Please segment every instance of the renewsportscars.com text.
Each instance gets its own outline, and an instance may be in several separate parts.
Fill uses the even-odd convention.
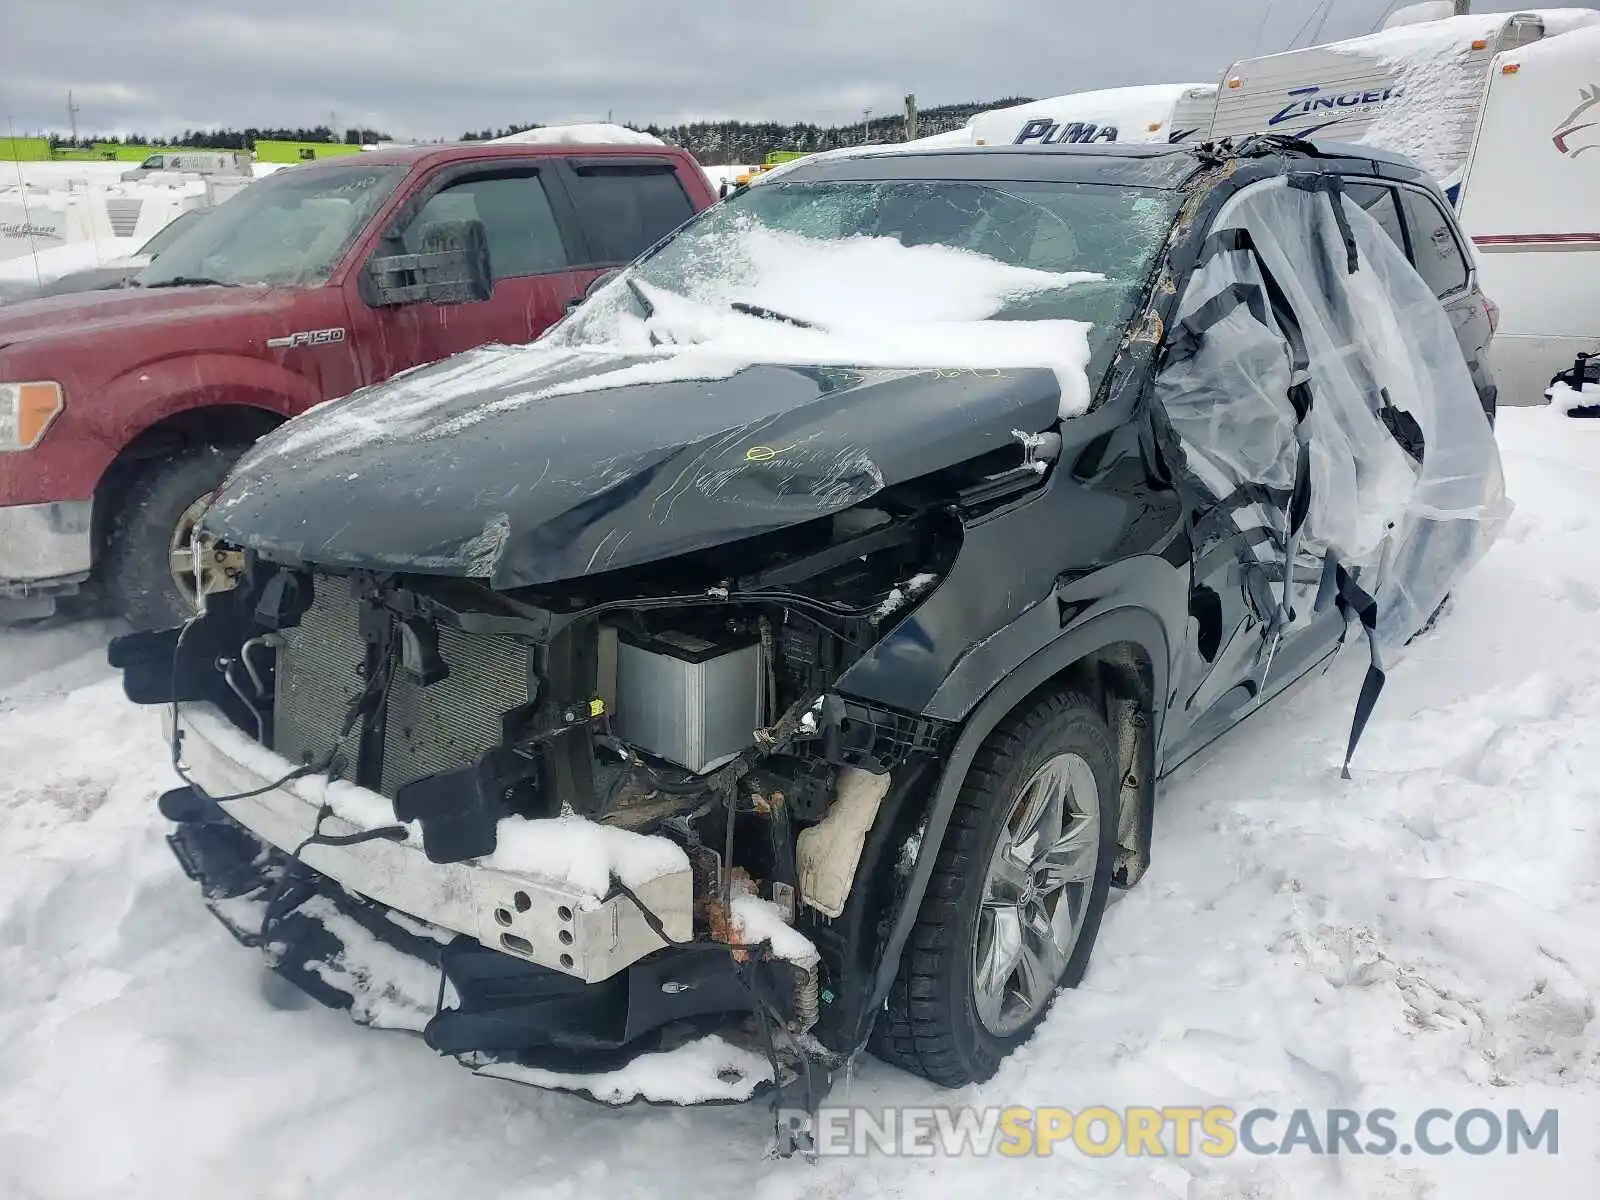
[[[904,1107],[895,1108],[823,1107],[812,1121],[803,1111],[782,1111],[780,1125],[817,1155],[974,1156],[997,1155],[1015,1157],[1074,1153],[1090,1157],[1128,1156],[1165,1157],[1256,1155],[1554,1155],[1559,1153],[1559,1111],[1429,1109],[1404,1118],[1393,1109],[1272,1110],[1219,1107],[1035,1108],[1017,1106],[984,1108]]]

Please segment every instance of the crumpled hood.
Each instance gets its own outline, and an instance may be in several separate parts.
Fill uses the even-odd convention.
[[[0,306],[0,347],[54,337],[82,338],[114,330],[126,330],[173,321],[223,317],[248,313],[259,314],[274,296],[291,294],[284,289],[255,286],[228,287],[208,286],[146,289],[138,288],[73,293],[23,300]]]
[[[208,531],[279,562],[483,578],[500,590],[548,582],[649,562],[799,524],[858,504],[883,488],[1015,443],[1014,431],[1039,432],[1058,420],[1061,384],[1050,369],[917,370],[733,365],[719,378],[686,379],[681,364],[595,351],[489,347],[411,372],[304,414],[263,440],[236,466],[204,520]]]

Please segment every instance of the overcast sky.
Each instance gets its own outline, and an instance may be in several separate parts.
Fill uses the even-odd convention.
[[[838,123],[899,109],[903,94],[914,91],[921,106],[1018,94],[1045,96],[1126,83],[1214,81],[1234,58],[1282,48],[1321,11],[1322,0],[1112,0],[997,0],[767,0],[131,0],[0,0],[0,115],[19,133],[67,129],[66,96],[73,90],[81,133],[179,134],[184,128],[316,125],[335,114],[340,125],[384,128],[399,138],[455,137],[465,130],[508,124],[613,119],[641,124],[699,118],[786,119]],[[1389,6],[1386,0],[1333,0],[1319,40],[1367,32]]]

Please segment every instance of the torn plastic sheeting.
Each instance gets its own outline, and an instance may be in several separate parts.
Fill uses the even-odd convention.
[[[1180,346],[1157,380],[1156,394],[1174,429],[1190,451],[1213,470],[1204,473],[1209,489],[1224,497],[1242,481],[1286,489],[1293,485],[1294,412],[1284,403],[1292,378],[1292,359],[1286,338],[1265,305],[1265,288],[1256,262],[1248,253],[1218,251],[1198,270],[1179,309]]]
[[[1249,235],[1221,243],[1192,279],[1179,309],[1180,324],[1237,288],[1238,301],[1200,330],[1163,372],[1156,390],[1196,472],[1212,491],[1272,488],[1285,511],[1297,467],[1296,414],[1288,386],[1296,354],[1267,300],[1271,286],[1280,288],[1294,315],[1309,382],[1309,502],[1301,547],[1309,553],[1331,553],[1375,600],[1374,651],[1399,647],[1423,625],[1447,592],[1492,542],[1508,513],[1497,449],[1450,322],[1440,304],[1381,227],[1364,210],[1335,194],[1292,186],[1280,178],[1246,190],[1227,204],[1215,225]],[[1422,433],[1425,452],[1420,465],[1406,454],[1380,416],[1386,403],[1412,416]],[[1350,272],[1347,236],[1356,245],[1358,269]]]
[[[1281,533],[1269,535],[1282,564],[1281,593],[1264,630],[1264,674],[1293,615],[1291,587],[1298,564],[1321,557],[1324,566],[1313,612],[1332,605],[1367,634],[1371,663],[1356,704],[1342,772],[1348,778],[1350,760],[1384,686],[1387,657],[1422,628],[1455,583],[1488,548],[1509,514],[1497,449],[1449,317],[1392,240],[1365,211],[1345,199],[1337,180],[1302,174],[1249,187],[1219,213],[1207,256],[1180,304],[1180,331],[1157,395],[1178,413],[1173,425],[1192,471],[1231,514],[1243,503],[1267,503],[1281,519]],[[1261,386],[1230,393],[1225,382],[1288,362],[1287,387],[1280,369]],[[1408,425],[1418,458],[1401,448]]]

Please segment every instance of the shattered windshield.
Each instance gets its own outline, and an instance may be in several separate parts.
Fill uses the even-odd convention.
[[[164,287],[203,283],[309,285],[325,282],[341,258],[405,173],[405,166],[341,165],[306,169],[290,168],[253,184],[186,229],[136,280],[143,287]]]
[[[607,344],[642,350],[667,344],[704,346],[752,339],[751,320],[784,327],[767,332],[766,343],[784,335],[795,345],[870,333],[893,337],[905,348],[925,340],[932,365],[944,365],[952,337],[964,338],[979,358],[988,342],[1004,355],[1030,343],[1043,352],[1059,326],[1087,327],[1090,376],[1103,369],[1145,287],[1153,260],[1170,231],[1179,199],[1173,193],[1121,186],[1057,182],[887,180],[860,182],[772,182],[736,195],[699,218],[580,309],[553,340],[570,345]]]

